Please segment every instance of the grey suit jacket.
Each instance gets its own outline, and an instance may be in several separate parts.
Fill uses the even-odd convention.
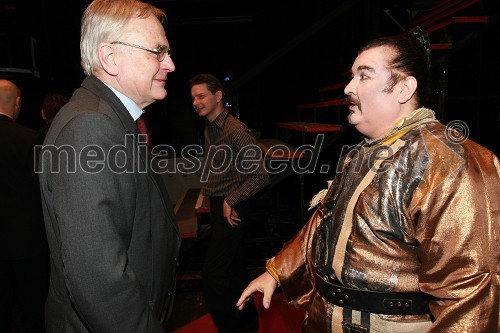
[[[138,131],[134,121],[118,98],[96,77],[87,77],[66,106],[58,113],[45,139],[39,166],[44,215],[51,256],[51,280],[49,294],[46,304],[46,324],[48,332],[162,332],[162,321],[168,317],[173,299],[180,239],[170,200],[163,183],[150,169],[145,145],[136,143]]]

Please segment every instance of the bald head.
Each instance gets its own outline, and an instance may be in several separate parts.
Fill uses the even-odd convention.
[[[0,113],[4,114],[15,120],[18,118],[21,105],[21,93],[18,87],[12,82],[4,79],[0,79]]]

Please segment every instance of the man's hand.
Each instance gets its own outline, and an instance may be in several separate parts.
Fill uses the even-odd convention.
[[[263,293],[263,304],[264,308],[268,309],[270,305],[272,296],[278,284],[276,280],[266,271],[258,277],[251,281],[249,285],[245,289],[241,295],[236,305],[240,311],[242,310],[247,302],[251,299],[252,294],[256,291],[259,291]]]
[[[242,221],[241,220],[235,210],[224,200],[223,203],[223,215],[227,220],[230,225],[234,227],[237,226],[238,226],[238,222]]]

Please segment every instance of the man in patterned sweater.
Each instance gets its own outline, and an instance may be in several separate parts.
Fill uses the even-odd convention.
[[[241,313],[234,306],[242,289],[247,285],[250,280],[243,255],[243,241],[249,226],[249,198],[268,184],[269,176],[263,165],[260,150],[256,144],[256,139],[247,126],[230,114],[223,104],[224,97],[223,86],[217,78],[210,74],[199,74],[190,80],[191,94],[194,108],[199,116],[206,118],[207,124],[204,132],[205,146],[205,167],[206,173],[202,174],[203,193],[210,197],[210,217],[212,229],[211,239],[203,268],[203,277],[205,296],[210,313],[220,332],[256,332],[258,328],[258,319],[255,305],[251,304]]]

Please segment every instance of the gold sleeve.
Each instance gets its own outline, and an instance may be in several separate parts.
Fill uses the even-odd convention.
[[[274,256],[266,261],[266,269],[269,274],[278,282],[278,286],[280,284],[280,280],[276,269],[274,261]]]

